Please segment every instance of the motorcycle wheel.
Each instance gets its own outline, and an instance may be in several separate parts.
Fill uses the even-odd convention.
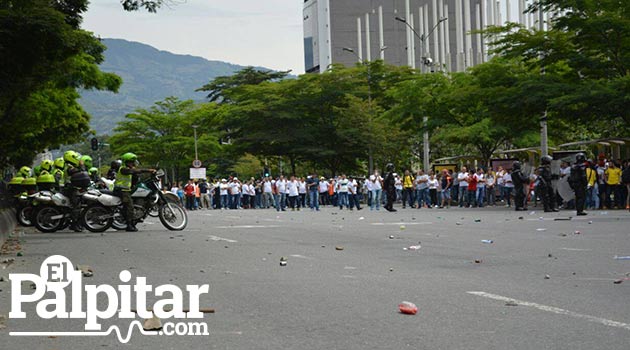
[[[159,208],[159,217],[161,222],[167,229],[176,231],[183,230],[187,225],[187,220],[188,220],[186,211],[178,205],[168,202],[161,204]]]
[[[33,214],[33,207],[29,205],[30,206],[25,206],[17,208],[16,213],[16,218],[18,222],[21,226],[28,227],[33,226],[32,216]]]
[[[101,205],[89,205],[83,212],[81,216],[82,224],[88,231],[93,232],[103,232],[110,228],[113,222],[112,211],[108,208]]]
[[[61,215],[64,213],[57,208],[53,206],[42,206],[37,209],[33,215],[33,219],[35,227],[41,232],[50,233],[54,232],[59,230],[65,220],[63,218],[59,219],[51,219],[51,217]]]
[[[112,227],[117,230],[126,230],[127,226],[126,220],[122,214],[122,209],[123,208],[120,207],[116,208],[112,222]]]

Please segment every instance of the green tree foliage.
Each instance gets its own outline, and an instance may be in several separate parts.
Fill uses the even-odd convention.
[[[200,160],[206,164],[210,164],[210,159],[218,154],[222,148],[218,142],[219,136],[215,128],[218,111],[216,104],[194,104],[192,100],[182,101],[173,97],[169,97],[148,109],[139,109],[134,113],[126,115],[126,120],[120,123],[110,141],[115,154],[122,154],[128,152],[136,153],[144,164],[154,166],[158,163],[160,167],[170,170],[171,179],[182,180],[188,178],[188,168],[190,168],[195,155],[194,146],[194,134],[193,125],[197,125],[197,140]]]
[[[630,103],[630,2],[613,0],[587,1],[563,0],[539,0],[527,10],[534,11],[541,6],[547,12],[564,14],[554,18],[551,23],[551,29],[544,31],[526,29],[513,24],[504,27],[492,28],[486,34],[494,40],[493,44],[496,52],[503,56],[522,61],[533,67],[545,70],[545,76],[554,76],[542,78],[534,84],[536,88],[543,87],[546,79],[555,80],[557,88],[549,92],[546,97],[548,111],[557,117],[573,123],[597,124],[598,129],[607,134],[627,134],[630,130],[630,111],[627,107]]]
[[[228,76],[220,76],[195,91],[204,91],[208,92],[207,98],[210,102],[229,103],[230,101],[230,94],[239,88],[259,84],[270,81],[278,81],[283,79],[288,75],[289,71],[277,72],[266,70],[261,70],[250,66],[243,69],[235,74]]]
[[[81,17],[87,7],[87,0],[48,1],[44,0],[3,0],[0,5],[0,129],[4,132],[0,142],[0,166],[11,164],[28,164],[37,152],[49,147],[78,140],[89,128],[89,117],[78,103],[78,88],[116,91],[122,82],[116,75],[101,72],[97,65],[103,61],[104,46],[90,33],[80,29]]]

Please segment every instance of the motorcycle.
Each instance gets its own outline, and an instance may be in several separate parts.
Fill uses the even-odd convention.
[[[70,198],[69,198],[60,192],[41,191],[33,195],[33,201],[37,201],[38,205],[33,207],[32,221],[35,227],[41,232],[50,233],[63,229],[70,225],[73,209]]]
[[[158,170],[156,173],[145,179],[140,181],[132,191],[131,196],[133,203],[133,218],[134,222],[143,222],[146,217],[151,215],[152,211],[157,211],[157,215],[164,226],[170,230],[183,230],[187,225],[188,218],[186,212],[179,204],[179,198],[171,193],[163,193],[160,188],[159,178],[165,174],[162,170]],[[126,229],[127,225],[126,219],[124,218],[122,205],[105,205],[102,201],[83,211],[83,222],[97,222],[112,219],[111,227],[120,230]],[[104,208],[110,212],[106,214]]]
[[[17,221],[20,225],[24,227],[28,227],[33,226],[32,217],[33,210],[32,201],[31,197],[34,195],[27,195],[23,192],[16,200],[16,206],[15,204],[16,212],[16,217]]]

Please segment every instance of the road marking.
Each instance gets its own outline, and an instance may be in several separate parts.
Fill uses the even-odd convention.
[[[602,325],[630,330],[630,324],[606,319],[588,315],[582,314],[567,310],[551,306],[544,305],[515,299],[503,296],[488,293],[481,291],[467,291],[466,293],[483,297],[506,302],[511,301],[519,305],[532,307],[540,310],[557,314],[564,315],[585,320],[590,322],[602,324]]]
[[[218,226],[215,228],[224,229],[232,229],[243,228],[247,229],[258,228],[273,228],[282,227],[278,225],[235,225],[233,226]]]
[[[569,251],[592,251],[592,249],[586,249],[570,248],[562,247],[558,249]]]
[[[230,239],[220,237],[212,235],[211,235],[209,236],[208,236],[211,240],[216,241],[225,241],[231,243],[237,243],[238,241]]]
[[[294,255],[289,255],[292,257],[304,259],[311,260],[315,259],[314,258],[301,255],[297,254],[292,254]]]
[[[393,226],[408,225],[423,225],[432,224],[432,222],[401,222],[397,223],[372,223],[369,225],[382,226],[389,225]]]

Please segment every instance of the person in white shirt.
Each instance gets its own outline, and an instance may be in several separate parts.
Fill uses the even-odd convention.
[[[351,211],[355,205],[358,211],[362,209],[360,205],[360,203],[358,191],[358,184],[356,180],[357,179],[351,178],[349,180],[348,188],[349,204],[349,208]]]
[[[290,206],[292,211],[295,211],[296,205],[298,199],[299,193],[299,184],[295,177],[296,176],[291,176],[290,181],[287,182],[286,187],[288,195],[289,206]],[[298,212],[300,209],[299,204],[298,206]]]
[[[486,189],[486,177],[484,171],[480,166],[474,176],[477,181],[477,185],[476,198],[478,207],[483,207],[484,205]]]
[[[430,209],[431,207],[431,203],[429,203],[429,192],[428,188],[429,176],[425,174],[421,168],[417,173],[415,181],[416,185],[416,197],[417,201],[418,209],[422,208],[423,204]]]
[[[458,194],[459,198],[459,206],[460,208],[464,206],[464,202],[468,202],[467,198],[468,186],[468,170],[466,166],[463,166],[460,172],[458,173],[457,178],[459,182],[459,190]],[[468,205],[468,203],[465,204]]]
[[[503,178],[506,172],[505,171],[502,166],[499,166],[497,170],[495,178],[497,187],[498,187],[499,193],[499,201],[504,202],[505,193],[505,189],[504,184],[505,186],[504,178]]]
[[[380,210],[380,207],[382,199],[382,183],[383,179],[382,179],[377,171],[372,175],[370,176],[370,180],[372,188],[372,201],[370,205],[370,210],[374,210],[376,208],[377,211]]]
[[[277,191],[279,196],[279,201],[277,209],[280,210],[285,211],[286,209],[287,202],[286,198],[287,190],[287,180],[281,175],[279,179],[276,182]]]
[[[242,185],[242,198],[241,202],[242,206],[244,209],[248,209],[249,208],[250,196],[249,192],[250,188],[250,186],[248,182],[247,182]]]
[[[330,203],[330,199],[328,194],[329,184],[324,177],[321,177],[319,183],[318,188],[320,200],[320,204],[323,206],[331,204]]]
[[[395,178],[395,182],[394,185],[396,193],[396,202],[398,202],[402,200],[402,193],[403,187],[402,180],[398,174],[393,174]]]
[[[373,175],[370,175],[369,177],[365,179],[365,181],[363,185],[366,193],[367,193],[367,206],[372,207],[373,194],[372,193],[373,187],[373,183],[372,179]]]
[[[438,186],[438,181],[435,176],[433,172],[434,171],[430,171],[430,176],[428,182],[427,182],[429,194],[431,201],[432,202],[427,205],[429,209],[432,205],[437,208],[438,204],[437,192]]]
[[[506,202],[507,202],[506,207],[511,207],[511,195],[514,188],[514,183],[513,185],[511,174],[511,170],[509,170],[503,175],[504,187],[504,194]]]
[[[300,177],[298,181],[298,189],[299,195],[298,204],[298,208],[305,208],[306,206],[306,191],[307,191],[306,187],[306,183],[303,177]]]
[[[270,208],[273,202],[272,191],[272,185],[271,180],[269,177],[265,177],[263,184],[263,191],[262,204],[263,208]]]
[[[344,205],[348,208],[349,208],[349,204],[348,191],[349,180],[347,179],[345,174],[342,174],[341,178],[338,180],[337,185],[338,203],[340,210],[342,210]]]
[[[228,192],[229,188],[228,183],[226,179],[222,179],[219,187],[220,191],[220,195],[221,201],[220,206],[221,204],[221,210],[227,209],[229,204],[229,197]]]
[[[491,169],[490,169],[486,175],[486,191],[488,198],[488,205],[490,205],[494,206],[495,204],[495,185],[496,181],[495,179],[495,175]]]

